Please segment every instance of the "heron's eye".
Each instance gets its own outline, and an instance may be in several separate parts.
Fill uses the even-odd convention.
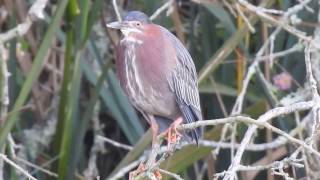
[[[140,22],[136,22],[136,26],[141,26],[141,23]]]

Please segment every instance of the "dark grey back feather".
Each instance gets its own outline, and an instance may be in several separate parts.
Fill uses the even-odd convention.
[[[171,88],[176,95],[177,102],[182,113],[187,123],[195,122],[202,119],[201,109],[200,104],[198,88],[196,68],[195,67],[191,56],[187,50],[179,40],[171,33],[164,28],[161,28],[169,38],[172,44],[175,48],[178,63],[172,74],[171,73],[172,78],[168,80]],[[197,144],[200,137],[202,133],[201,127],[191,132],[192,138],[196,140]]]

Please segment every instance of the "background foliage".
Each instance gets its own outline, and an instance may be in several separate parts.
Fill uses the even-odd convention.
[[[117,20],[112,2],[100,0],[52,0],[45,3],[44,18],[30,14],[29,9],[36,1],[12,0],[2,0],[0,11],[0,25],[1,31],[0,40],[1,64],[0,82],[1,112],[0,144],[1,152],[14,162],[38,179],[93,179],[98,176],[102,179],[109,179],[123,167],[138,159],[150,145],[150,133],[147,129],[148,125],[132,107],[122,92],[115,75],[114,60],[114,48],[120,37],[120,33],[106,28],[105,23]],[[252,12],[247,11],[242,7],[242,11],[255,28],[255,33],[250,32],[244,18],[233,11],[235,1],[195,0],[176,0],[152,22],[162,25],[177,35],[191,53],[199,73],[199,88],[203,113],[205,120],[231,116],[234,103],[242,87],[243,80],[256,54],[275,28]],[[264,60],[259,66],[264,77],[255,76],[251,79],[245,99],[242,113],[254,118],[284,102],[293,102],[295,98],[304,98],[305,68],[303,45],[296,36],[282,30],[274,39],[273,47],[267,48]],[[227,169],[232,157],[230,147],[216,152],[213,147],[202,145],[198,149],[193,145],[182,147],[160,166],[171,172],[179,173],[185,179],[211,179],[213,174]],[[318,18],[319,4],[317,0],[312,0],[303,10],[291,17],[293,26],[311,36],[319,25]],[[248,151],[242,159],[247,164],[266,164],[282,158],[293,152],[293,145],[284,144],[273,149],[262,151]],[[141,10],[150,16],[167,1],[137,0],[119,0],[118,4],[121,14],[125,15],[129,10]],[[286,11],[300,2],[294,0],[258,0],[251,3],[269,8]],[[1,165],[3,179],[22,179],[26,176],[5,161]],[[273,125],[287,132],[298,125],[292,116],[274,119]],[[13,38],[5,39],[6,32],[22,23],[31,21],[33,26],[25,33],[17,33]],[[240,124],[225,134],[227,140],[234,135],[235,142],[240,141],[246,130],[245,124]],[[267,130],[259,130],[254,143],[265,143],[277,139],[276,135]],[[242,179],[274,179],[267,171],[253,172],[241,173]],[[206,129],[205,140],[219,141],[223,126]],[[287,167],[288,174],[293,177],[306,177],[306,171]],[[106,137],[129,146],[121,148],[106,142],[102,137]],[[293,50],[283,56],[275,53],[289,50]],[[280,18],[279,14],[271,14],[275,19]],[[309,129],[300,133],[300,139]],[[308,112],[304,112],[299,115],[304,116]]]

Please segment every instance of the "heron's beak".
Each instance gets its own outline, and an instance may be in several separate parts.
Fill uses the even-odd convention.
[[[107,24],[107,27],[115,29],[119,29],[122,33],[124,36],[128,36],[131,33],[142,33],[142,31],[135,27],[133,23],[129,21],[123,21],[121,22],[117,21],[115,22],[114,22]]]
[[[128,27],[128,23],[127,23],[123,21],[122,22],[116,21],[117,22],[112,22],[107,24],[107,27],[115,29],[121,29],[127,27]]]

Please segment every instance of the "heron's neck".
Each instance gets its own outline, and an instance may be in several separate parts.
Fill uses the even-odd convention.
[[[128,43],[132,44],[130,43],[141,45],[143,43],[142,40],[141,41],[138,37],[131,33],[132,34],[124,35],[124,37],[121,41],[121,43]]]

